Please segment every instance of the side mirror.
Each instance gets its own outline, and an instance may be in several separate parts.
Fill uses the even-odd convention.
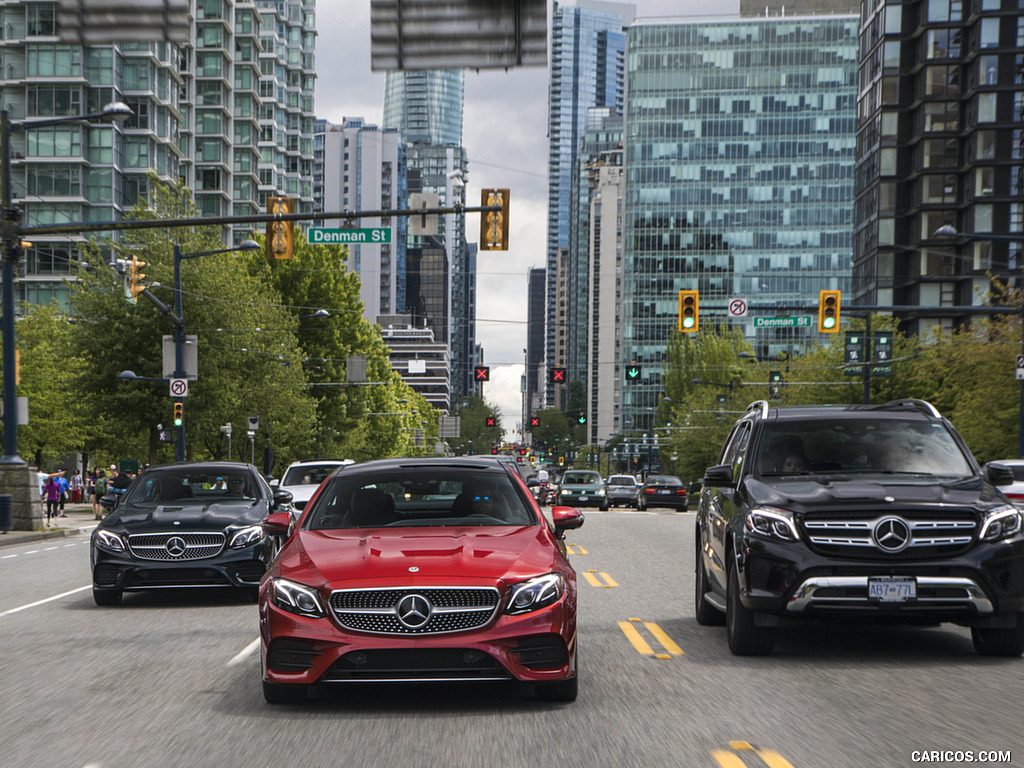
[[[572,507],[556,506],[552,508],[552,520],[557,534],[560,535],[567,530],[572,530],[580,528],[584,522],[584,514],[579,510]]]
[[[995,462],[986,464],[985,469],[986,479],[992,484],[998,486],[1003,486],[1012,484],[1015,480],[1011,467]]]
[[[274,490],[273,495],[273,507],[276,509],[283,505],[291,503],[293,499],[293,495],[290,491],[282,490]]]
[[[101,506],[108,510],[112,510],[116,505],[119,497],[113,494],[106,494],[101,497],[100,498],[99,502]]]
[[[268,480],[268,485],[269,483],[270,487],[274,488],[278,487],[280,483],[279,479],[275,478],[273,478]]]
[[[705,470],[705,474],[703,480],[703,485],[707,487],[730,487],[734,486],[732,465],[726,464],[709,467]]]
[[[287,512],[274,512],[264,517],[261,524],[265,535],[276,535],[285,536],[288,534],[292,521],[291,515]]]

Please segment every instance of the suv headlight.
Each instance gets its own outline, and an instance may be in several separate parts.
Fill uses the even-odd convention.
[[[233,549],[240,549],[263,540],[263,533],[261,525],[254,525],[242,529],[234,533],[228,546]]]
[[[107,530],[99,529],[96,533],[96,537],[95,541],[97,546],[114,552],[123,553],[126,549],[123,539],[119,535]]]
[[[745,523],[747,531],[771,538],[784,541],[796,541],[800,539],[800,535],[796,527],[792,513],[786,510],[772,507],[757,507],[747,512]]]
[[[539,609],[554,604],[562,595],[564,591],[564,582],[560,574],[550,573],[513,585],[505,610],[505,614],[519,614]]]
[[[1013,506],[1001,506],[986,513],[979,538],[983,541],[990,542],[1010,537],[1020,532],[1022,528],[1022,513]]]
[[[270,598],[276,606],[286,611],[299,615],[316,618],[321,618],[326,615],[317,590],[307,586],[281,578],[273,578],[271,582]]]

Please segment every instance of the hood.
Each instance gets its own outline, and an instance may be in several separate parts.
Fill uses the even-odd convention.
[[[279,555],[282,569],[298,580],[311,585],[325,584],[331,588],[344,588],[347,582],[358,580],[360,587],[372,582],[428,585],[436,579],[460,578],[470,582],[491,584],[499,580],[514,581],[552,571],[554,565],[553,548],[544,528],[538,526],[508,527],[427,529],[421,528],[389,529],[383,535],[376,529],[300,531]]]
[[[957,483],[913,476],[879,479],[874,476],[870,478],[841,479],[824,477],[819,480],[803,479],[761,479],[749,478],[744,481],[744,489],[753,503],[784,508],[797,513],[834,510],[842,514],[861,507],[880,510],[924,506],[940,505],[973,509],[979,511],[1006,503],[1001,494],[980,477],[970,478]]]
[[[100,527],[123,526],[130,533],[165,531],[175,526],[182,530],[223,530],[230,526],[257,525],[267,513],[264,501],[251,502],[217,503],[207,505],[171,503],[154,506],[141,506],[121,505],[100,523]]]

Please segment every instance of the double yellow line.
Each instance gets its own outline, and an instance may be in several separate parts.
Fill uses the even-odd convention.
[[[732,751],[722,750],[712,750],[711,755],[721,768],[747,768],[746,764],[736,752],[754,752],[768,768],[794,768],[791,763],[774,750],[768,749],[756,748],[748,742],[742,741],[732,741],[728,743]]]
[[[602,572],[598,572],[595,570],[588,570],[582,574],[587,581],[594,587],[600,587],[611,588],[619,585],[609,574]],[[598,577],[600,575],[600,581]]]
[[[620,621],[619,626],[626,637],[639,653],[646,656],[652,656],[657,659],[669,659],[673,656],[679,656],[684,655],[683,650],[670,638],[666,632],[653,622],[645,622],[638,618],[632,618],[627,621]],[[636,627],[641,624],[652,635],[667,653],[655,652]]]

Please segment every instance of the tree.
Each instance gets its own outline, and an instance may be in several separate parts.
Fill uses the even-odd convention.
[[[457,412],[460,418],[460,437],[450,441],[450,446],[456,455],[473,455],[490,453],[493,446],[500,444],[504,432],[498,407],[485,401],[482,397],[471,394]],[[496,426],[488,427],[486,421],[489,416],[495,416]]]

